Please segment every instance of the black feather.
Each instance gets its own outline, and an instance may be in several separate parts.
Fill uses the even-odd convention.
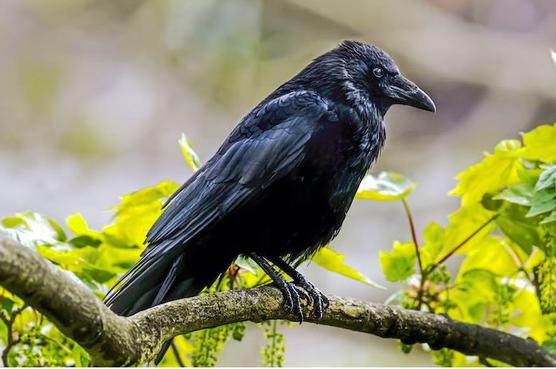
[[[361,180],[373,161],[377,158],[385,138],[383,117],[390,105],[400,102],[393,97],[389,83],[402,81],[398,68],[386,53],[374,46],[347,40],[337,48],[319,57],[293,78],[281,86],[251,111],[232,132],[215,155],[169,198],[162,214],[147,234],[147,246],[140,259],[121,279],[105,299],[112,310],[122,315],[129,315],[164,302],[195,295],[218,278],[238,255],[255,253],[271,259],[278,257],[295,264],[304,260],[332,239],[340,229]],[[385,70],[387,76],[382,80],[373,77],[372,70],[378,66]]]

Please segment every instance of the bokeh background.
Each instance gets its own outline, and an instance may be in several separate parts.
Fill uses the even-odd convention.
[[[519,133],[556,119],[556,70],[550,57],[550,48],[556,47],[556,2],[551,0],[445,1],[224,0],[1,0],[0,13],[0,216],[31,209],[61,220],[70,213],[81,212],[95,228],[103,225],[111,215],[109,208],[118,202],[118,196],[167,178],[182,183],[191,173],[184,164],[177,141],[183,131],[190,137],[202,159],[209,158],[243,114],[312,59],[344,39],[356,39],[377,44],[391,53],[404,73],[432,95],[439,111],[435,115],[405,107],[394,106],[387,115],[388,137],[386,148],[372,172],[389,169],[405,174],[419,184],[410,200],[419,230],[432,220],[446,223],[446,215],[457,207],[457,199],[445,195],[455,185],[454,174],[477,160],[503,138],[517,138]],[[333,247],[347,255],[347,261],[389,289],[373,289],[310,265],[302,270],[326,292],[382,302],[399,287],[384,281],[378,262],[378,250],[389,248],[393,240],[410,240],[405,218],[400,204],[356,201]],[[313,366],[431,365],[430,356],[417,349],[409,355],[401,354],[394,341],[306,324],[286,329],[287,349],[286,365]],[[243,344],[228,344],[219,365],[258,365],[262,338],[259,330],[249,331]]]

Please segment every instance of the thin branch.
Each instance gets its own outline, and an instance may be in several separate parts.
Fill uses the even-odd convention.
[[[474,237],[488,225],[498,217],[498,215],[496,214],[490,218],[480,226],[467,237],[454,247],[445,255],[432,266],[435,267],[443,263],[444,262],[452,255],[469,241]]]
[[[151,362],[164,342],[172,337],[203,329],[244,321],[260,322],[278,319],[296,321],[297,316],[287,313],[282,307],[282,294],[276,289],[270,286],[201,295],[160,305],[127,318],[116,316],[88,289],[69,273],[61,270],[43,258],[34,251],[8,239],[0,238],[0,285],[17,295],[48,318],[67,336],[74,340],[89,352],[95,365],[113,366],[134,365]],[[375,335],[386,338],[396,338],[405,343],[428,343],[432,349],[448,348],[470,355],[487,357],[517,366],[556,366],[556,358],[534,342],[504,332],[451,320],[444,316],[379,304],[332,296],[328,296],[330,302],[322,320],[317,321],[311,309],[304,304],[306,321]]]
[[[180,367],[184,367],[186,366],[181,357],[180,352],[176,344],[175,345],[175,341],[172,341],[171,343],[171,347],[174,355],[177,362]]]
[[[408,203],[406,199],[402,199],[402,203],[407,217],[410,228],[412,239],[415,246],[418,263],[419,268],[422,280],[424,278],[423,273],[423,268],[419,247],[418,241],[416,233],[416,227],[415,227],[413,218],[411,210]]]
[[[410,229],[411,236],[414,244],[420,274],[420,278],[419,289],[417,292],[417,301],[418,301],[416,309],[420,310],[423,304],[424,290],[426,279],[428,275],[423,267],[419,246],[417,235],[412,213],[409,204],[405,198],[401,199],[404,208]]]
[[[6,325],[7,335],[7,343],[3,350],[1,355],[4,368],[9,366],[8,361],[10,352],[13,347],[20,342],[19,338],[14,338],[14,333],[13,326],[19,314],[21,314],[27,307],[27,305],[24,305],[20,308],[15,309],[11,312],[11,316],[9,318],[3,314],[0,314],[0,320]]]

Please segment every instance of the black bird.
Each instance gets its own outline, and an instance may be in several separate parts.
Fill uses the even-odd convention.
[[[327,301],[324,295],[294,269],[337,235],[363,176],[378,156],[385,139],[384,115],[392,104],[403,104],[434,112],[435,104],[423,91],[401,74],[396,64],[388,54],[376,46],[354,41],[344,41],[336,48],[318,57],[298,74],[278,88],[241,120],[213,157],[170,197],[163,213],[147,234],[147,246],[140,259],[122,278],[106,298],[106,302],[115,313],[127,316],[168,301],[195,295],[215,281],[240,254],[251,257],[272,279],[283,294],[285,308],[303,318],[300,303],[300,295],[312,301],[317,318],[321,318]],[[277,267],[292,278],[293,282],[288,282],[276,271]]]

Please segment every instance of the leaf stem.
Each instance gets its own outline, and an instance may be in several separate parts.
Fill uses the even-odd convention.
[[[407,217],[411,233],[411,236],[416,250],[416,254],[421,277],[423,280],[423,267],[417,238],[415,226],[412,213],[408,203],[405,198],[401,199]]]
[[[183,362],[178,348],[174,341],[172,339],[171,346],[172,350],[174,355],[177,362],[180,367],[184,367],[186,366],[184,362]]]
[[[445,261],[452,255],[469,241],[481,231],[488,225],[498,217],[498,214],[496,214],[490,218],[480,226],[468,236],[453,248],[443,257],[432,265],[432,269],[436,268],[437,266],[441,264]]]
[[[516,265],[518,273],[519,271],[523,272],[528,281],[532,283],[533,285],[533,280],[528,272],[525,267],[524,263],[521,259],[518,254],[514,249],[512,245],[507,243],[503,243],[503,245],[505,249],[508,253]]]

